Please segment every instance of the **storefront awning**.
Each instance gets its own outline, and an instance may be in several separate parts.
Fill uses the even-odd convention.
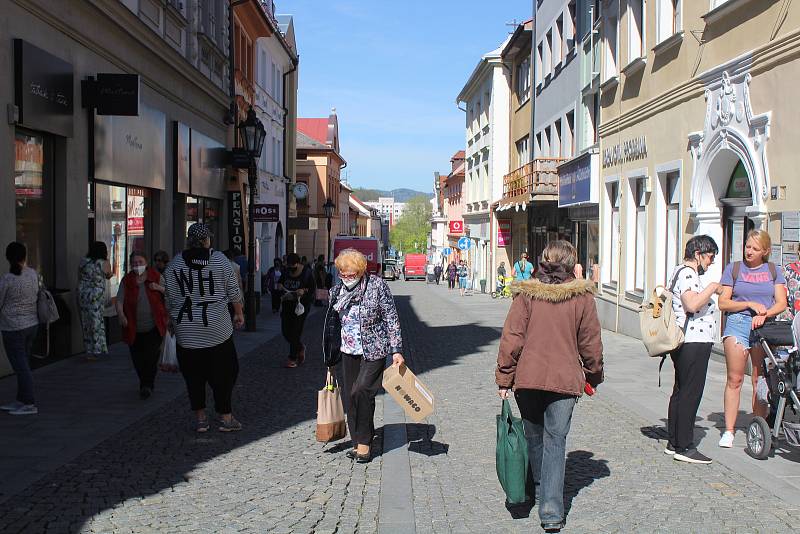
[[[520,195],[500,200],[496,209],[496,211],[504,211],[510,209],[526,209],[527,205],[532,199],[532,195],[529,193],[525,193]]]

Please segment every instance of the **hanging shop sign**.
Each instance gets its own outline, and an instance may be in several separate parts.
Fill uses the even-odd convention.
[[[464,224],[463,220],[454,220],[449,222],[449,234],[460,234],[464,233]]]
[[[253,204],[253,222],[279,222],[279,204]]]
[[[73,137],[73,119],[74,93],[73,88],[74,70],[71,64],[21,39],[14,39],[14,62],[15,104],[18,109],[18,121],[21,125],[67,137]]]
[[[603,169],[632,161],[643,159],[647,157],[647,153],[646,136],[641,136],[607,148],[603,150]]]
[[[497,235],[497,246],[510,246],[512,237],[512,225],[510,220],[498,220]]]
[[[137,117],[121,116],[95,116],[94,177],[98,180],[164,190],[166,181],[166,117],[163,112],[142,104]]]
[[[228,218],[229,248],[237,251],[240,255],[244,250],[244,242],[243,207],[241,191],[227,191],[228,203]]]
[[[590,153],[586,153],[558,166],[559,192],[558,207],[565,207],[597,203],[597,184],[600,178],[596,176],[597,172],[596,155]]]
[[[140,77],[135,74],[99,73],[97,77],[95,96],[96,113],[100,115],[138,116],[140,100]]]

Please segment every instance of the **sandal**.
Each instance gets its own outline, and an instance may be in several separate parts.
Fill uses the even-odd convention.
[[[242,426],[240,422],[238,422],[235,418],[231,417],[231,419],[227,422],[221,420],[221,426],[217,429],[221,432],[229,432],[238,431],[242,430]]]
[[[210,427],[208,419],[204,419],[200,420],[197,420],[195,424],[195,428],[196,432],[201,433],[207,432],[208,431]]]

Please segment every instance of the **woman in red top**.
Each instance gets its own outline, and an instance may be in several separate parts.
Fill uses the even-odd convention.
[[[152,394],[162,340],[167,328],[168,317],[164,302],[164,279],[158,271],[147,266],[147,258],[142,252],[133,252],[130,257],[131,271],[122,279],[117,296],[116,307],[120,324],[123,331],[123,339],[130,347],[132,360],[140,381],[140,398],[146,399]]]

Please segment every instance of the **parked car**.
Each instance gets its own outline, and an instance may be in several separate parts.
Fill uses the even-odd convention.
[[[405,257],[405,262],[403,272],[404,280],[409,280],[413,279],[426,280],[426,272],[427,256],[424,254],[407,254]]]

